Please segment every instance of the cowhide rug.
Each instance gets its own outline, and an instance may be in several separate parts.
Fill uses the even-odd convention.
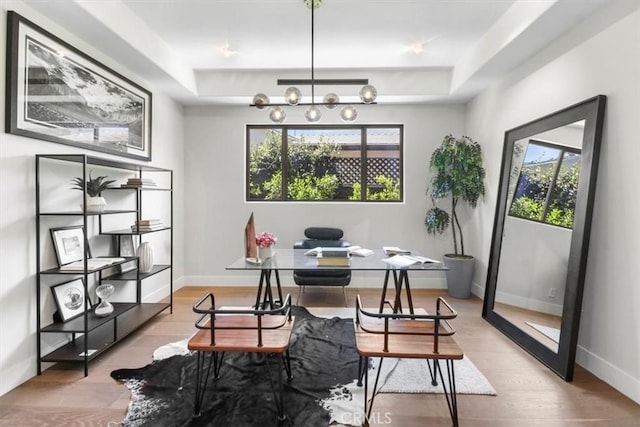
[[[314,317],[304,308],[294,307],[295,322],[290,348],[291,365],[293,380],[288,382],[283,374],[284,385],[286,422],[279,424],[264,355],[241,353],[226,353],[220,379],[215,380],[211,374],[208,391],[204,398],[201,417],[193,417],[196,370],[196,355],[188,352],[156,361],[139,369],[120,369],[110,373],[113,378],[123,382],[131,391],[133,397],[122,426],[232,426],[237,427],[264,426],[327,427],[332,420],[331,406],[362,407],[362,395],[355,397],[354,381],[357,377],[358,361],[352,320],[334,317],[330,319]],[[273,355],[269,361],[275,379],[277,360]],[[350,415],[349,419],[358,418]]]

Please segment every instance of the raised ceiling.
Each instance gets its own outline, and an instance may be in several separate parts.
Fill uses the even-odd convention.
[[[570,29],[610,0],[324,0],[315,15],[315,56],[316,78],[368,78],[379,90],[378,103],[463,102]],[[285,89],[276,85],[276,78],[310,78],[311,15],[303,0],[63,0],[54,1],[25,0],[28,5],[103,52],[108,58],[187,105],[206,104],[248,104],[255,92],[264,92],[273,97],[279,97]]]

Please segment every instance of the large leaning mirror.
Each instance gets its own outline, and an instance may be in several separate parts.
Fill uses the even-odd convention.
[[[505,137],[500,182],[483,310],[483,317],[567,381],[571,381],[573,376],[589,241],[591,218],[606,97],[601,95],[507,131]]]

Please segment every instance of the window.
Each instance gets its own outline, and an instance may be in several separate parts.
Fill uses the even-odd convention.
[[[402,202],[402,147],[403,125],[343,125],[298,126],[266,125],[248,125],[247,130],[247,172],[246,201],[373,201]]]
[[[573,228],[574,215],[580,167],[581,150],[534,140],[530,140],[527,144],[516,187],[512,189],[513,197],[508,215],[567,228]],[[519,147],[519,152],[523,151],[525,147]]]

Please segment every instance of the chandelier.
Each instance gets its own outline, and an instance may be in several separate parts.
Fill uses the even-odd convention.
[[[321,4],[323,0],[304,0],[305,5],[311,10],[311,79],[278,79],[277,84],[281,86],[288,86],[284,93],[284,103],[271,103],[269,97],[263,93],[256,94],[250,106],[261,110],[269,108],[269,118],[276,123],[281,123],[287,118],[283,107],[292,106],[306,106],[304,116],[308,122],[316,122],[320,120],[322,113],[318,106],[323,106],[331,111],[339,106],[343,106],[340,115],[341,119],[346,122],[351,122],[355,120],[358,114],[354,104],[374,104],[377,97],[377,91],[375,87],[369,84],[368,79],[316,79],[314,64],[314,12]],[[357,103],[350,103],[340,102],[339,96],[332,92],[325,95],[322,102],[315,102],[315,85],[362,85],[359,94],[361,102]],[[311,102],[302,102],[302,91],[296,86],[311,86]]]

